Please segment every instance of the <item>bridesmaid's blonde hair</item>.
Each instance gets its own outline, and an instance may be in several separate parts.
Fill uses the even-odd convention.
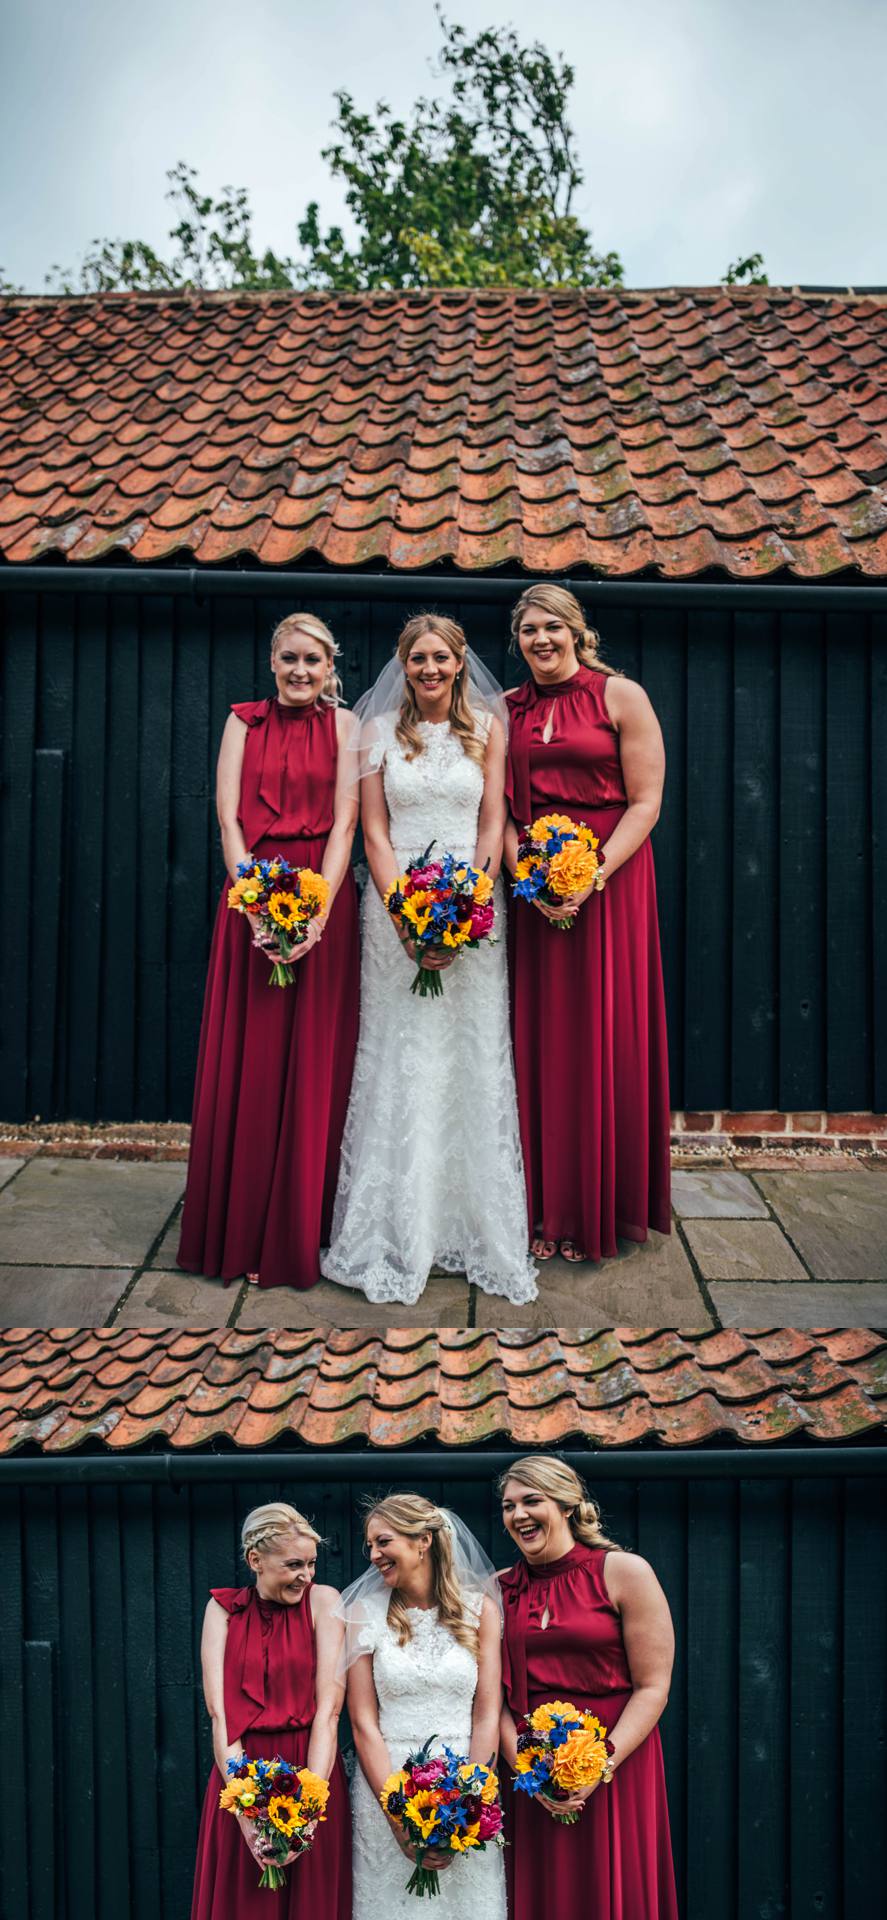
[[[291,1532],[298,1532],[317,1544],[321,1544],[322,1537],[302,1513],[287,1503],[277,1502],[261,1505],[251,1510],[244,1520],[241,1532],[241,1550],[244,1561],[250,1566],[249,1552],[265,1553],[281,1538]]]
[[[285,617],[274,630],[271,639],[271,650],[272,658],[279,647],[299,634],[315,640],[327,654],[328,670],[324,685],[318,697],[318,703],[336,707],[343,699],[343,689],[334,664],[341,651],[329,627],[318,617],[308,613],[296,612]]]
[[[538,607],[562,621],[570,630],[574,638],[577,657],[581,664],[607,674],[617,674],[619,670],[605,663],[600,656],[600,637],[595,629],[587,627],[579,600],[566,589],[553,584],[542,583],[528,588],[521,596],[512,610],[511,621],[511,651],[517,652],[519,629],[524,613],[532,607]]]
[[[554,1500],[564,1513],[575,1540],[591,1547],[617,1548],[617,1543],[607,1537],[602,1530],[600,1508],[590,1496],[584,1482],[571,1466],[554,1455],[535,1454],[516,1459],[499,1479],[497,1487],[500,1497],[504,1496],[506,1484],[513,1478],[525,1486]]]
[[[432,1599],[438,1610],[439,1620],[450,1632],[454,1640],[476,1657],[479,1643],[478,1631],[466,1614],[463,1596],[454,1568],[450,1529],[444,1515],[436,1505],[419,1495],[408,1493],[395,1493],[371,1505],[365,1513],[364,1526],[365,1540],[370,1520],[377,1518],[386,1522],[395,1533],[414,1539],[427,1532],[432,1536],[429,1550],[432,1572]],[[412,1636],[406,1605],[395,1588],[389,1602],[387,1618],[399,1644],[404,1647]]]
[[[399,636],[396,653],[404,668],[414,643],[429,633],[443,640],[456,659],[460,669],[453,685],[449,718],[450,727],[459,740],[467,757],[482,766],[485,759],[487,740],[478,725],[478,719],[471,705],[468,689],[467,641],[463,629],[457,622],[435,613],[422,612],[409,619]],[[406,760],[411,761],[424,751],[424,742],[419,731],[420,714],[414,690],[405,673],[404,696],[395,728],[396,737],[403,748]]]

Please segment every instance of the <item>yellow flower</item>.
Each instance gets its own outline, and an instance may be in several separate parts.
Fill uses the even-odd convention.
[[[388,1797],[395,1792],[404,1792],[409,1776],[405,1770],[398,1770],[390,1775],[383,1784],[379,1798],[384,1807],[387,1803]]]
[[[225,1810],[235,1810],[239,1808],[243,1792],[248,1790],[248,1782],[238,1779],[232,1779],[224,1786],[220,1793],[219,1806]]]
[[[428,1790],[421,1790],[413,1795],[406,1803],[404,1813],[419,1830],[426,1840],[434,1829],[438,1815],[438,1803],[434,1795]]]
[[[296,927],[303,916],[297,899],[293,893],[276,892],[271,895],[268,905],[268,911],[271,918],[285,930],[291,930]]]
[[[284,1836],[289,1837],[297,1831],[302,1822],[298,1806],[295,1800],[290,1795],[277,1795],[270,1800],[268,1808],[268,1817],[271,1822]]]
[[[576,828],[576,832],[577,838],[581,841],[593,852],[599,845],[599,838],[585,825],[581,823]]]
[[[597,1733],[583,1728],[572,1733],[564,1745],[556,1749],[552,1757],[552,1773],[557,1784],[567,1792],[572,1792],[596,1782],[599,1778],[607,1759],[606,1746]]]
[[[572,1703],[559,1700],[555,1700],[538,1708],[528,1716],[528,1724],[536,1731],[548,1731],[554,1726],[557,1718],[578,1720],[582,1716]]]
[[[515,879],[522,880],[529,878],[538,867],[540,863],[538,856],[529,856],[518,861],[515,870]]]
[[[329,898],[329,885],[324,877],[309,869],[301,869],[299,876],[299,888],[302,902],[320,912],[324,912]]]
[[[479,1844],[479,1823],[470,1824],[461,1836],[457,1832],[451,1836],[449,1844],[451,1849],[457,1852],[470,1850]]]
[[[530,1772],[536,1760],[540,1757],[543,1750],[539,1748],[525,1748],[517,1754],[514,1767],[515,1773],[526,1773]]]
[[[471,936],[471,928],[469,920],[455,927],[447,927],[443,934],[443,945],[450,948],[459,949]]]
[[[556,814],[542,816],[533,823],[530,829],[531,839],[545,839],[551,832],[564,833],[574,831],[574,824],[569,817]]]
[[[481,1799],[484,1804],[491,1804],[496,1800],[499,1790],[499,1783],[497,1775],[490,1769],[486,1775],[481,1791]]]
[[[384,904],[387,907],[393,894],[398,890],[402,891],[406,884],[408,876],[402,873],[392,881],[386,890],[384,897]]]
[[[474,897],[477,904],[486,904],[493,892],[493,882],[488,872],[482,870],[478,875],[474,891]]]
[[[299,1778],[301,1782],[303,1798],[301,1803],[304,1811],[310,1809],[309,1817],[325,1818],[325,1809],[328,1802],[330,1790],[329,1781],[305,1768],[299,1770]]]
[[[428,913],[431,903],[431,893],[427,890],[419,889],[404,901],[402,912],[403,918],[410,922],[416,928],[423,912],[426,916],[425,922],[427,926]]]
[[[582,890],[590,885],[597,870],[597,860],[595,854],[586,846],[573,842],[565,845],[553,856],[550,864],[547,883],[550,891],[561,897],[567,897]]]
[[[256,905],[260,896],[260,888],[247,875],[239,879],[228,891],[228,907],[235,908],[248,911]]]

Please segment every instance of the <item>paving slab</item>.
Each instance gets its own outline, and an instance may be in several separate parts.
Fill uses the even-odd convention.
[[[24,1158],[15,1158],[10,1156],[0,1158],[0,1189],[6,1186],[9,1181],[27,1164]]]
[[[709,1328],[713,1323],[701,1294],[685,1250],[675,1232],[669,1236],[652,1233],[645,1244],[625,1243],[619,1257],[599,1263],[569,1263],[558,1257],[540,1267],[539,1298],[523,1308],[477,1292],[476,1324],[480,1326],[533,1327],[579,1325],[591,1329],[614,1325],[633,1326],[680,1327],[686,1331]]]
[[[887,1281],[887,1169],[861,1168],[834,1171],[761,1173],[760,1185],[815,1278],[855,1281]]]
[[[866,1327],[887,1332],[887,1284],[831,1284],[805,1281],[786,1286],[757,1282],[750,1284],[712,1283],[710,1293],[722,1325],[729,1327],[760,1329],[787,1326],[803,1329],[818,1327]]]
[[[186,1171],[183,1165],[44,1158],[29,1161],[12,1184],[0,1191],[0,1263],[51,1265],[54,1261],[69,1266],[139,1266],[183,1191]]]
[[[159,1271],[152,1268],[142,1274],[112,1324],[116,1327],[149,1327],[166,1326],[222,1327],[226,1325],[238,1298],[240,1282],[225,1288],[221,1280],[186,1274],[176,1270]]]
[[[260,1289],[249,1287],[235,1323],[238,1327],[307,1328],[320,1325],[344,1328],[375,1326],[382,1327],[467,1326],[470,1288],[461,1276],[431,1276],[418,1303],[412,1307],[396,1303],[372,1304],[361,1292],[325,1281],[308,1290],[281,1288]]]
[[[704,1279],[746,1281],[803,1280],[809,1277],[775,1221],[732,1219],[688,1219],[683,1224],[683,1231]]]
[[[150,1267],[169,1273],[177,1271],[177,1255],[181,1229],[181,1208],[177,1206],[175,1214],[165,1231],[163,1237],[150,1262]]]
[[[679,1218],[734,1217],[749,1218],[768,1217],[766,1204],[752,1182],[741,1172],[711,1168],[698,1171],[678,1171],[672,1174],[671,1194],[673,1208]]]
[[[115,1268],[107,1266],[48,1267],[33,1265],[0,1265],[0,1325],[43,1328],[103,1326],[133,1277],[134,1268]]]

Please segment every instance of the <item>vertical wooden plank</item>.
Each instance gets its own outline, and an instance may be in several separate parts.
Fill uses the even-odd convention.
[[[869,749],[871,776],[872,841],[871,864],[872,905],[872,943],[873,1073],[872,1108],[879,1113],[887,1112],[887,615],[874,615],[870,622],[871,668],[871,735]]]
[[[34,956],[34,980],[36,989],[29,1008],[29,1104],[36,1119],[51,1120],[59,1110],[56,1096],[60,1002],[63,995],[60,978],[60,953],[65,856],[64,839],[64,812],[65,754],[58,750],[38,749],[34,756],[33,819],[40,879],[31,896],[31,950]]]
[[[71,851],[70,874],[72,912],[68,924],[68,976],[71,987],[68,1050],[68,1111],[83,1122],[96,1119],[102,994],[102,925],[106,906],[103,871],[107,758],[106,717],[107,601],[93,594],[78,603],[74,725],[71,764]]]
[[[657,893],[667,1014],[671,1100],[672,1107],[686,1106],[683,1082],[684,1043],[686,862],[686,633],[684,612],[660,609],[645,622],[642,631],[641,678],[661,724],[666,750],[666,777],[661,816],[651,836],[657,877]]]
[[[169,1024],[170,811],[173,679],[173,602],[170,597],[147,597],[141,610],[139,711],[138,872],[138,1015],[136,1035],[136,1104],[138,1117],[148,1121],[170,1118],[168,1095]]]
[[[104,871],[106,902],[102,930],[103,1008],[99,1039],[98,1108],[101,1119],[124,1120],[135,1116],[137,996],[133,989],[137,974],[139,831],[139,603],[136,595],[115,595],[109,603],[106,805]]]
[[[13,594],[4,599],[4,644],[0,651],[4,721],[2,744],[3,805],[0,809],[0,865],[4,900],[20,896],[21,875],[32,875],[32,790],[37,698],[38,601],[34,594]],[[14,927],[11,913],[4,916],[5,935],[0,945],[0,1003],[4,1012],[0,1026],[0,1066],[3,1088],[3,1118],[25,1122],[31,1115],[28,1063],[29,1012],[32,992],[32,956],[30,944],[30,912],[26,912],[23,926]]]
[[[688,1490],[687,1737],[687,1920],[737,1920],[737,1753],[736,1730],[737,1682],[736,1670],[738,1573],[737,1564],[737,1499],[735,1486],[698,1480]]]
[[[98,1733],[96,1744],[96,1818],[99,1860],[97,1920],[115,1920],[130,1907],[129,1797],[125,1789],[131,1765],[126,1708],[122,1566],[117,1488],[98,1486],[93,1491],[93,1560],[101,1575],[95,1584],[93,1611],[94,1640],[101,1653],[95,1667],[95,1711]]]
[[[77,911],[70,890],[71,825],[70,790],[75,702],[76,600],[74,594],[48,594],[41,598],[37,748],[64,754],[64,784],[62,828],[60,918],[61,962],[58,979],[52,1109],[32,1098],[31,1105],[45,1117],[65,1118],[70,1112],[67,1083],[68,1039],[71,1019],[76,1016],[75,994],[70,965],[71,922]]]
[[[828,882],[825,903],[827,953],[826,1026],[827,1082],[824,1106],[836,1112],[871,1107],[871,1077],[870,784],[868,745],[869,685],[865,619],[844,612],[827,616],[826,780]]]
[[[218,743],[209,741],[209,618],[207,605],[184,601],[176,603],[172,743],[171,814],[171,852],[169,882],[169,1001],[168,1006],[170,1118],[190,1118],[206,962],[216,903],[212,890],[211,846],[216,828],[213,799],[215,766]]]
[[[675,1657],[669,1701],[659,1725],[666,1771],[672,1845],[680,1907],[684,1905],[687,1864],[687,1781],[686,1758],[687,1732],[687,1491],[685,1483],[641,1483],[638,1489],[638,1551],[650,1562],[663,1588],[671,1610],[675,1631]]]
[[[768,1110],[774,1107],[777,1085],[777,1014],[778,968],[774,905],[778,887],[777,820],[773,780],[777,762],[776,660],[775,617],[762,611],[735,614],[733,924],[732,1003],[732,1087],[730,1105],[735,1109]]]
[[[787,1838],[789,1771],[787,1711],[789,1627],[787,1483],[769,1480],[740,1482],[740,1561],[738,1747],[738,1793],[734,1811],[740,1840],[737,1884],[739,1917],[765,1915],[772,1920],[789,1913]]]
[[[0,1740],[10,1778],[25,1781],[24,1686],[25,1596],[22,1565],[22,1499],[17,1489],[3,1488],[0,1492],[0,1561],[3,1571],[0,1594]],[[21,1844],[23,1827],[21,1806],[17,1795],[0,1793],[0,1911],[5,1916],[29,1915],[29,1851]]]
[[[60,1874],[65,1885],[65,1912],[74,1920],[98,1913],[95,1757],[96,1745],[95,1708],[95,1668],[92,1595],[95,1576],[90,1533],[90,1509],[86,1490],[70,1486],[59,1499],[59,1574],[61,1595],[59,1649],[60,1710],[59,1715],[59,1766],[66,1793],[74,1792],[77,1800],[64,1824],[65,1843],[60,1855]]]
[[[843,1577],[842,1694],[843,1711],[835,1727],[842,1775],[843,1907],[834,1910],[844,1920],[856,1920],[883,1910],[884,1889],[887,1884],[887,1739],[887,1609],[883,1603],[887,1587],[887,1530],[884,1525],[883,1488],[874,1481],[849,1479],[843,1485],[844,1525]]]
[[[195,1689],[199,1683],[194,1663],[194,1600],[190,1563],[191,1504],[187,1492],[163,1489],[156,1492],[157,1542],[155,1582],[158,1740],[157,1745],[161,1899],[158,1920],[177,1920],[189,1911],[200,1806],[205,1782],[198,1777],[195,1743]]]
[[[813,1110],[824,1105],[824,1048],[827,1019],[823,941],[825,898],[830,862],[825,856],[824,703],[825,658],[823,621],[815,612],[790,610],[780,621],[779,804],[780,848],[778,907],[779,923],[779,1081],[776,1104],[780,1110]]]
[[[153,1501],[150,1488],[136,1485],[128,1488],[121,1504],[122,1591],[124,1614],[123,1652],[127,1735],[130,1753],[128,1811],[131,1877],[131,1920],[155,1920],[160,1911],[158,1779],[157,1765],[158,1721],[156,1697],[155,1544]],[[141,1756],[137,1769],[131,1763],[134,1754]]]
[[[655,612],[644,616],[629,608],[609,607],[597,613],[592,604],[586,604],[585,611],[588,625],[599,633],[601,656],[606,663],[634,680],[642,681],[644,665],[643,639],[653,640],[657,616]]]
[[[687,617],[686,848],[686,950],[684,988],[684,1106],[693,1111],[721,1109],[730,1105],[730,992],[732,949],[732,742],[733,720],[732,624],[728,613],[690,610]]]
[[[790,1851],[791,1920],[814,1920],[820,1915],[841,1912],[840,1865],[841,1806],[834,1773],[835,1734],[841,1718],[840,1651],[838,1628],[841,1601],[840,1518],[837,1482],[800,1480],[793,1482],[791,1510],[791,1640],[790,1710],[791,1720],[790,1784],[791,1847]]]
[[[56,1837],[60,1829],[58,1768],[55,1735],[53,1647],[48,1641],[28,1640],[24,1645],[26,1778],[31,1782],[39,1782],[39,1817],[22,1821],[20,1833],[29,1858],[30,1901],[29,1920],[58,1920]]]

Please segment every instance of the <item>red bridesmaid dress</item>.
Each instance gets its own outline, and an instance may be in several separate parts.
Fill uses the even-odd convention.
[[[580,1911],[584,1920],[678,1920],[661,1743],[657,1727],[617,1769],[610,1785],[598,1785],[575,1825],[562,1825],[512,1785],[509,1770],[503,1766],[507,1846],[506,1863],[510,1920],[545,1920]],[[577,1543],[564,1558],[535,1569],[523,1561],[500,1576],[505,1612],[503,1675],[506,1697],[515,1721],[545,1702],[561,1699],[596,1715],[611,1733],[633,1690],[619,1619],[608,1597],[603,1576],[606,1551]],[[541,1628],[547,1607],[548,1626]]]
[[[285,1605],[261,1600],[254,1586],[213,1590],[213,1597],[230,1615],[224,1662],[224,1699],[228,1742],[240,1740],[249,1759],[281,1757],[296,1766],[306,1765],[311,1724],[315,1713],[315,1640],[308,1593],[299,1605]],[[200,1825],[191,1920],[352,1920],[350,1807],[342,1757],[337,1754],[332,1774],[326,1821],[319,1826],[310,1852],[287,1870],[287,1886],[275,1894],[259,1887],[261,1868],[247,1847],[235,1816],[219,1807],[222,1779],[214,1765],[207,1786]]]
[[[340,1151],[351,1081],[359,1018],[359,947],[355,881],[350,868],[334,901],[321,942],[296,966],[294,984],[284,990],[269,986],[270,961],[252,945],[249,925],[227,906],[228,878],[219,903],[211,950],[198,1057],[189,1164],[177,1264],[187,1271],[232,1278],[257,1271],[260,1286],[312,1287],[319,1279],[319,1249],[329,1238]],[[246,724],[239,816],[247,847],[256,858],[282,855],[294,865],[320,869],[333,819],[337,761],[336,712],[331,706],[284,707],[274,697],[232,708]]]
[[[582,908],[568,932],[552,927],[528,901],[510,901],[509,926],[514,1056],[531,1236],[572,1241],[591,1260],[617,1254],[617,1237],[643,1242],[650,1227],[670,1233],[670,1127],[666,1026],[652,849],[648,840]],[[541,815],[558,811],[590,826],[599,839],[601,852],[627,806],[616,731],[608,716],[604,696],[607,675],[580,665],[573,678],[542,689],[530,680],[509,696],[510,724],[507,788],[511,811],[519,832]],[[550,713],[553,721],[550,741],[542,738]]]

